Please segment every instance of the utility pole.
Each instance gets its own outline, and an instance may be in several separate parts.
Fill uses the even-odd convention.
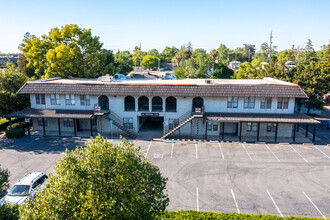
[[[140,70],[142,73],[142,66],[141,68],[142,59],[142,55],[141,46],[141,42],[140,45]]]
[[[270,34],[270,40],[269,53],[269,64],[271,62],[272,50],[272,40],[273,36],[272,35],[272,31]]]

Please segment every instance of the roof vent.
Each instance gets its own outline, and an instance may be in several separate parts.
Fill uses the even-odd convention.
[[[214,80],[208,79],[206,79],[205,82],[207,84],[214,84]]]

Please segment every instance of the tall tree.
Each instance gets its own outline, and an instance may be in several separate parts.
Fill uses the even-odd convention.
[[[123,51],[115,54],[115,58],[116,72],[123,74],[127,74],[129,72],[133,70],[133,61],[132,56],[129,51]]]
[[[114,64],[106,62],[108,51],[102,49],[103,44],[99,41],[99,37],[93,36],[90,29],[84,29],[77,26],[77,25],[72,24],[70,25],[66,25],[60,28],[55,28],[51,29],[48,35],[43,35],[39,38],[33,35],[32,35],[31,39],[26,39],[23,41],[27,44],[22,49],[28,62],[28,67],[34,67],[39,77],[42,75],[47,74],[46,78],[59,76],[65,78],[69,76],[80,77],[96,77],[106,72]]]
[[[66,150],[64,157],[55,164],[55,173],[49,175],[48,183],[45,189],[33,200],[27,201],[21,214],[21,219],[42,219],[46,218],[51,219],[152,219],[166,208],[169,202],[168,196],[164,193],[167,179],[163,177],[158,168],[150,163],[146,159],[131,143],[125,140],[116,145],[98,136],[84,147],[78,147],[73,151]]]
[[[227,48],[224,44],[220,44],[219,48],[217,49],[218,55],[218,59],[219,63],[226,64],[227,62],[227,58],[230,58],[228,57],[229,53],[229,48]]]
[[[158,67],[158,58],[155,56],[148,55],[144,56],[142,61],[141,64],[144,68],[146,68],[150,69]]]
[[[178,48],[177,48],[173,46],[174,47],[167,47],[169,46],[165,47],[165,48],[161,54],[161,56],[164,62],[169,63],[173,62],[172,61],[172,60],[178,51],[179,51]]]

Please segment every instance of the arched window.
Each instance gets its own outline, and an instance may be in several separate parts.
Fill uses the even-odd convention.
[[[147,97],[143,96],[141,96],[140,98],[139,96],[138,103],[138,110],[141,111],[149,111],[149,99]]]
[[[135,101],[134,97],[130,96],[126,96],[124,101],[125,103],[125,111],[135,111]]]
[[[192,104],[193,110],[194,112],[196,108],[202,108],[204,104],[204,102],[202,98],[200,97],[196,97],[192,100]]]
[[[107,96],[102,95],[102,97],[101,95],[98,99],[98,104],[101,108],[101,110],[109,110],[109,100]]]
[[[163,101],[161,97],[157,96],[155,97],[153,97],[152,100],[152,111],[159,112],[163,111],[162,110],[163,105]]]
[[[166,100],[166,112],[176,112],[177,110],[177,102],[176,98],[171,96],[172,97],[167,97]]]

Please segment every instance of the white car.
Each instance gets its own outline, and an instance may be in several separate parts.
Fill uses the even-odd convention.
[[[0,200],[0,205],[3,205],[4,203],[17,204],[24,204],[27,198],[33,198],[33,197],[39,187],[41,190],[46,185],[48,176],[44,173],[38,172],[32,172],[34,173],[30,173],[25,176],[10,189],[7,195]]]

